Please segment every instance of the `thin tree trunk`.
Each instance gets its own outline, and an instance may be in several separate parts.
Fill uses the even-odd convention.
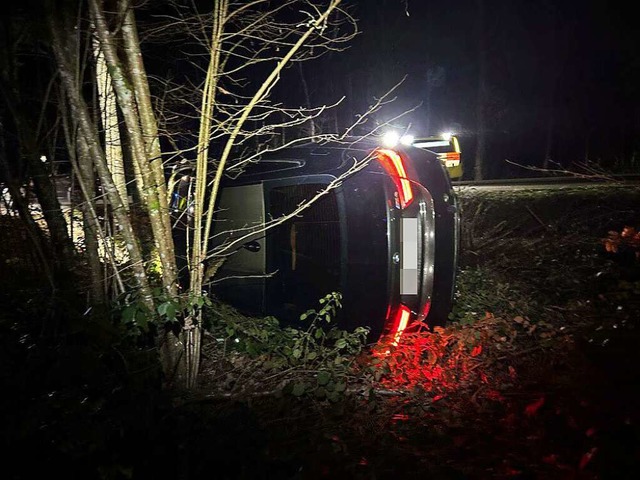
[[[3,73],[3,80],[7,84],[4,90],[5,100],[16,126],[19,137],[20,154],[22,158],[28,165],[35,193],[42,210],[43,217],[46,223],[52,248],[54,271],[60,274],[70,272],[74,259],[74,248],[67,229],[67,224],[61,209],[55,186],[50,177],[50,173],[41,159],[41,151],[39,147],[39,134],[42,117],[34,119],[34,114],[26,108],[18,86],[19,80],[14,76],[14,72],[9,69]],[[47,89],[47,95],[42,103],[47,104],[49,91]]]
[[[42,213],[48,228],[55,258],[56,271],[64,276],[68,275],[74,262],[74,247],[68,232],[68,227],[62,211],[55,186],[50,177],[45,165],[41,160],[35,148],[27,146],[26,156],[27,156],[35,193],[39,203],[42,208]],[[26,131],[21,128],[22,132]]]
[[[177,294],[177,279],[172,240],[168,227],[168,209],[166,205],[166,189],[162,195],[157,191],[161,188],[156,181],[157,177],[154,173],[148,156],[142,128],[142,123],[136,103],[135,91],[131,87],[131,79],[127,77],[117,54],[112,35],[108,28],[101,6],[97,0],[90,0],[89,4],[102,50],[106,60],[118,101],[130,139],[132,156],[140,171],[142,179],[142,200],[147,210],[153,234],[154,241],[159,254],[162,267],[162,279],[165,289],[171,294]]]
[[[94,52],[97,90],[98,94],[99,110],[105,137],[105,153],[109,169],[112,173],[115,185],[124,203],[125,207],[129,210],[127,185],[124,164],[122,144],[116,107],[116,100],[115,95],[104,56],[96,39],[94,37]]]
[[[92,162],[88,152],[88,148],[82,140],[78,141],[73,140],[67,121],[70,117],[61,111],[70,160],[76,174],[77,180],[83,193],[84,200],[80,206],[82,212],[85,253],[89,267],[91,282],[89,303],[94,306],[106,304],[106,287],[102,279],[102,271],[98,246],[99,230],[97,218],[94,208],[95,188],[95,178]]]
[[[95,198],[95,194],[93,166],[88,152],[88,148],[81,139],[79,147],[79,154],[80,160],[76,162],[78,165],[78,180],[82,186],[85,199],[82,204],[84,240],[88,262],[90,268],[91,284],[91,301],[92,305],[105,305],[107,296],[106,287],[103,282],[102,267],[99,256],[99,231],[98,224],[92,202],[85,200]]]
[[[133,10],[128,2],[121,2],[121,6],[127,7],[124,17],[122,29],[127,65],[133,84],[147,152],[151,167],[158,189],[160,205],[164,211],[168,211],[169,196],[167,192],[158,128],[158,123],[151,104],[151,95],[142,56]],[[165,225],[166,234],[171,238],[171,223],[168,216],[163,216],[162,221],[166,220]]]
[[[23,197],[20,191],[20,186],[15,180],[6,161],[4,137],[4,130],[2,122],[0,120],[0,169],[1,169],[12,200],[12,207],[17,211],[20,218],[27,231],[29,238],[32,243],[42,270],[46,277],[52,290],[55,291],[56,285],[48,252],[48,245],[41,230],[35,222],[29,210],[27,199]]]
[[[85,141],[90,155],[93,159],[108,201],[113,206],[113,213],[119,225],[131,263],[131,267],[134,273],[133,278],[140,290],[142,301],[151,312],[155,310],[154,301],[145,268],[145,263],[126,208],[113,180],[106,161],[106,157],[100,143],[96,127],[91,120],[89,110],[77,86],[75,70],[73,66],[73,61],[67,56],[74,55],[66,47],[60,36],[57,25],[51,20],[50,29],[52,40],[52,48],[57,61],[62,82],[65,88],[74,117],[78,122],[79,132]]]
[[[563,52],[558,50],[558,43],[557,39],[558,33],[558,14],[555,7],[552,3],[550,6],[551,10],[550,33],[549,52],[548,57],[550,58],[552,67],[548,71],[551,76],[551,80],[549,88],[548,106],[547,107],[548,113],[546,129],[545,150],[542,168],[547,170],[551,161],[551,154],[553,145],[555,124],[555,107],[556,93],[558,84],[559,68],[560,63],[564,57]]]
[[[485,35],[485,7],[484,0],[477,0],[477,5],[478,13],[477,20],[478,30],[477,34],[478,40],[478,87],[476,111],[476,118],[477,140],[475,157],[474,176],[474,180],[482,180],[483,176],[486,150],[486,124],[487,120],[486,115],[486,109],[488,100],[487,81],[487,57]]]
[[[548,170],[551,159],[551,152],[553,144],[554,131],[555,123],[554,106],[555,88],[555,84],[552,88],[552,92],[550,95],[549,110],[549,114],[547,122],[546,129],[545,151],[542,168]]]
[[[214,3],[210,59],[204,86],[203,92],[196,164],[196,176],[194,198],[194,222],[191,261],[189,266],[190,276],[189,294],[197,297],[201,295],[204,275],[208,232],[203,222],[205,215],[205,200],[208,181],[208,159],[213,113],[216,101],[216,93],[220,68],[220,57],[225,20],[228,14],[228,0],[221,0]],[[201,340],[201,318],[189,318],[185,318],[184,337],[185,354],[182,373],[184,377],[188,388],[195,386],[199,368]]]

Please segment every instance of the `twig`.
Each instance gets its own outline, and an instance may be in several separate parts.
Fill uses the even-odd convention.
[[[519,356],[525,355],[539,350],[543,350],[545,348],[541,345],[539,345],[534,347],[527,349],[511,353],[508,355],[501,356],[496,358],[497,361],[503,360],[514,357]]]
[[[538,215],[537,215],[531,210],[529,206],[525,206],[526,209],[539,224],[544,228],[548,230],[549,229],[549,225],[546,224],[540,219]]]

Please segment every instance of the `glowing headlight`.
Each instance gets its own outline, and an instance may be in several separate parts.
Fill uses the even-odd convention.
[[[400,139],[400,143],[408,146],[413,144],[414,140],[414,136],[409,134],[404,134]]]
[[[448,141],[450,141],[453,134],[450,132],[445,132],[441,134],[441,136],[442,138]]]
[[[392,148],[396,146],[399,142],[400,141],[400,137],[398,133],[394,131],[390,131],[390,132],[385,133],[382,138],[382,142],[385,147]]]
[[[401,136],[398,132],[394,131],[390,131],[383,135],[382,140],[383,145],[388,148],[392,148],[400,144],[409,146],[413,144],[414,140],[414,136],[409,134],[405,134]]]

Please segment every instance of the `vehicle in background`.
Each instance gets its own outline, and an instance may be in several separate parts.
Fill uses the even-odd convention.
[[[414,139],[412,144],[416,147],[426,149],[435,152],[449,173],[452,180],[457,180],[461,178],[463,174],[463,167],[461,161],[461,151],[458,139],[455,135],[449,134],[444,134],[437,136],[432,136]]]
[[[397,341],[404,329],[417,319],[432,327],[445,323],[452,306],[457,266],[459,234],[459,214],[457,202],[449,177],[435,153],[410,146],[384,148],[367,139],[354,139],[348,143],[311,143],[268,153],[232,172],[224,181],[218,198],[212,240],[214,254],[226,257],[213,280],[212,291],[217,297],[248,313],[274,316],[286,324],[300,324],[300,314],[317,306],[318,300],[331,292],[342,293],[342,306],[336,318],[339,327],[352,330],[358,327],[369,327],[371,342],[383,337]]]

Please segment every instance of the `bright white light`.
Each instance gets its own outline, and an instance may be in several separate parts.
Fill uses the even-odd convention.
[[[396,146],[400,140],[400,137],[398,133],[394,131],[390,131],[390,132],[385,133],[382,138],[382,141],[383,145],[389,148],[392,148]]]
[[[409,134],[404,134],[400,139],[400,143],[401,143],[408,146],[413,144],[414,140],[414,136]]]
[[[451,139],[452,135],[452,133],[450,132],[445,132],[441,134],[441,137],[448,141]]]
[[[47,157],[45,155],[41,155],[42,156],[40,158],[41,162],[45,163],[47,161]]]

